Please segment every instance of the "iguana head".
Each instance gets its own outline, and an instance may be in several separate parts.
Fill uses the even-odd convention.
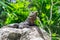
[[[27,19],[27,20],[29,23],[29,24],[33,25],[35,20],[36,20],[37,16],[37,11],[33,12],[31,12]]]
[[[28,18],[35,20],[37,16],[38,12],[37,14],[37,11],[30,13],[29,17]]]

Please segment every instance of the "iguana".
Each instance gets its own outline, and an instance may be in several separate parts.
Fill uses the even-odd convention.
[[[22,21],[19,25],[19,28],[25,28],[25,27],[29,28],[29,26],[35,26],[34,21],[35,21],[37,16],[37,12],[31,12],[27,19],[23,22]]]

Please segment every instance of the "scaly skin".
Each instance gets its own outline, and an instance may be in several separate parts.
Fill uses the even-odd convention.
[[[28,27],[29,29],[30,26],[34,26],[35,25],[34,22],[36,20],[37,16],[37,12],[34,12],[30,13],[30,14],[27,19],[23,22],[22,21],[19,25],[19,28],[23,28]]]

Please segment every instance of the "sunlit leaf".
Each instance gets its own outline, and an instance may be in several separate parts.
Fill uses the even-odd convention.
[[[46,4],[46,8],[47,10],[50,9],[50,4]]]
[[[35,11],[38,9],[36,7],[32,7],[31,9],[30,7],[30,10]]]
[[[46,16],[43,12],[41,16],[44,17]]]
[[[56,33],[53,33],[52,35],[53,37],[56,36]]]
[[[53,24],[54,22],[55,21],[49,20],[47,21],[49,25]]]

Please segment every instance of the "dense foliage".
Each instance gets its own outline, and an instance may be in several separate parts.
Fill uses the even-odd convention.
[[[12,23],[19,23],[25,20],[29,14],[30,12],[34,11],[38,11],[39,15],[38,13],[38,17],[35,23],[40,27],[44,28],[47,32],[49,32],[52,38],[52,40],[60,40],[60,0],[0,0],[0,27],[3,27],[1,26],[6,25]]]

